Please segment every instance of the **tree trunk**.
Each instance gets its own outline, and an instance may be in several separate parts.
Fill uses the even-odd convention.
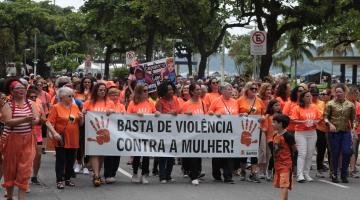
[[[265,80],[263,79],[267,76],[269,76],[269,72],[272,64],[273,58],[272,59],[273,54],[273,50],[275,46],[276,41],[277,41],[275,37],[271,37],[271,33],[270,32],[266,35],[268,35],[267,48],[267,54],[262,56],[261,58],[260,73],[260,79]]]
[[[108,80],[109,76],[110,78],[109,73],[109,66],[111,59],[112,50],[111,45],[108,45],[107,48],[105,55],[104,66],[105,64],[104,75],[103,79],[105,80]]]
[[[198,79],[200,79],[204,78],[206,68],[207,60],[208,56],[202,55],[201,56],[198,72]]]
[[[148,62],[152,61],[153,53],[153,48],[155,36],[155,30],[153,30],[151,29],[148,33],[148,38],[146,42],[146,62]]]
[[[192,56],[191,52],[189,52],[186,57],[187,59],[188,67],[189,75],[190,75],[194,74],[192,72]]]

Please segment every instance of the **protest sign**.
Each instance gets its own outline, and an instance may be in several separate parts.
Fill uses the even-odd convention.
[[[175,116],[166,114],[161,114],[160,116],[148,115],[141,116],[130,114],[113,114],[107,117],[105,113],[93,112],[87,112],[85,121],[86,145],[85,151],[87,155],[109,155],[132,156],[180,157],[256,157],[258,153],[259,139],[259,125],[257,117],[242,117],[229,115],[225,115],[220,117],[205,115],[179,115]]]
[[[140,64],[138,65],[143,68],[144,72],[144,79],[145,81],[148,85],[149,92],[153,92],[156,91],[157,86],[160,85],[163,80],[168,80],[176,84],[176,74],[173,59],[172,57],[162,59],[158,60]]]

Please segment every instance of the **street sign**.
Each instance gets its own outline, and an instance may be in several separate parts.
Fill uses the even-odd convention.
[[[250,48],[251,55],[266,55],[267,51],[267,44],[266,46],[267,40],[267,35],[265,31],[253,31],[250,38],[251,50]]]
[[[132,64],[135,60],[135,52],[133,51],[130,51],[126,52],[126,65],[128,65]]]

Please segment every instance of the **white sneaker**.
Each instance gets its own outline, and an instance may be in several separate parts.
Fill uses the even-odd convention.
[[[302,183],[304,183],[306,181],[303,174],[299,174],[297,177],[297,182]]]
[[[146,178],[145,176],[141,176],[141,183],[144,184],[148,184],[149,182]]]
[[[81,165],[77,163],[75,163],[74,168],[74,172],[78,174],[79,172],[80,174],[81,169]]]
[[[111,184],[116,182],[116,179],[113,177],[108,177],[110,178],[106,178],[105,181],[106,184]]]
[[[167,180],[161,180],[160,183],[162,184],[166,184],[167,182]]]
[[[312,179],[308,174],[304,174],[304,177],[307,182],[312,182],[313,181],[313,177]]]
[[[83,174],[86,175],[90,174],[89,170],[87,169],[89,168],[84,167],[83,170]]]
[[[135,173],[132,177],[131,181],[134,183],[140,183],[140,179],[138,175],[136,174]]]
[[[199,185],[199,180],[197,179],[195,179],[191,181],[192,185]]]
[[[318,171],[315,176],[319,178],[325,178],[325,176],[323,172],[322,171]]]

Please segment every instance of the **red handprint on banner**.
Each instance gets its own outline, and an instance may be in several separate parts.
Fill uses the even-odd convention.
[[[243,132],[241,134],[240,143],[246,145],[246,146],[250,146],[253,143],[258,143],[257,139],[252,141],[252,134],[255,130],[256,129],[258,124],[252,120],[249,120],[247,117],[246,120],[243,120],[241,123],[242,123],[242,128]],[[244,121],[245,121],[245,125],[244,122]]]
[[[104,144],[105,143],[109,143],[110,141],[110,133],[108,129],[109,121],[109,117],[107,117],[106,126],[104,124],[104,118],[105,117],[101,116],[101,127],[99,121],[97,117],[95,117],[95,124],[91,119],[90,122],[91,126],[93,127],[96,132],[96,138],[90,138],[92,137],[87,138],[87,141],[92,142],[96,142],[100,145]]]

